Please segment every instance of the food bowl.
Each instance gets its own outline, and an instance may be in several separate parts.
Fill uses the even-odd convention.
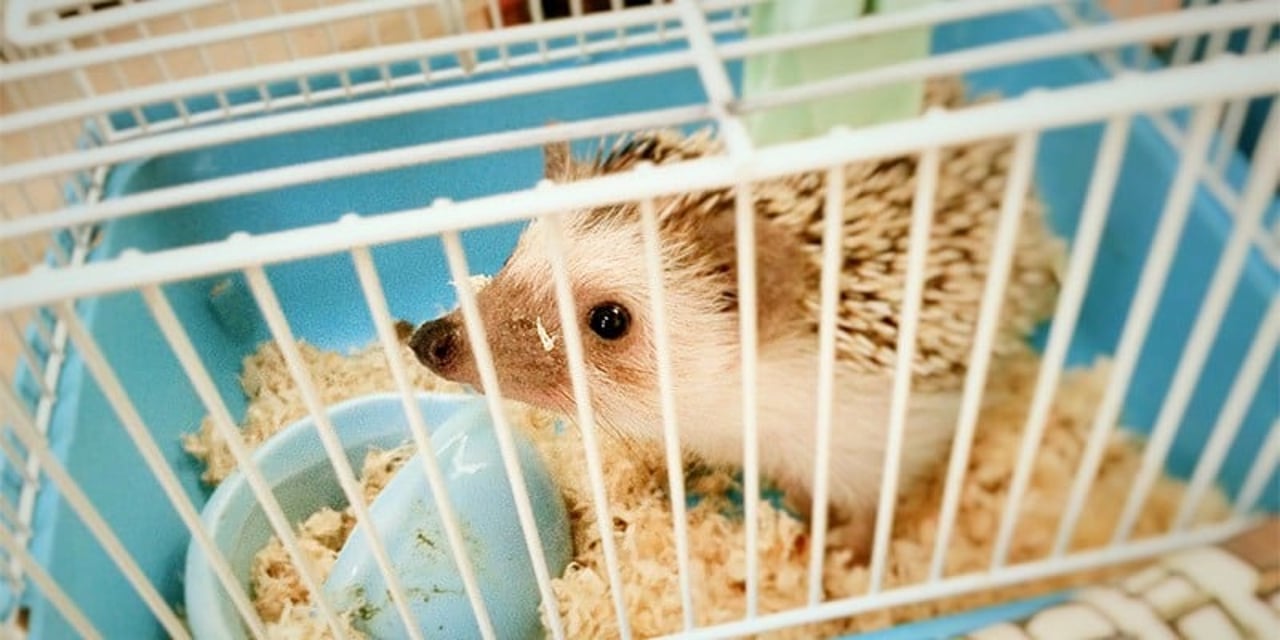
[[[483,400],[468,395],[424,393],[417,398],[442,470],[486,607],[499,637],[528,637],[540,631],[539,592],[515,513],[513,499],[494,430],[486,419],[449,420],[460,412],[474,413]],[[316,431],[314,419],[308,416],[277,433],[252,454],[290,522],[296,524],[322,508],[344,509],[347,503]],[[266,516],[239,470],[220,483],[201,515],[239,582],[248,588],[252,559],[273,534]],[[326,412],[354,468],[358,470],[370,448],[392,449],[411,440],[409,424],[398,394],[373,394],[335,405]],[[418,621],[434,635],[453,638],[478,637],[478,627],[443,535],[432,558],[407,560],[418,569],[400,572],[402,581],[429,580],[431,619]],[[199,546],[192,543],[187,553],[185,595],[189,622],[194,638],[238,640],[249,635]],[[544,550],[554,576],[571,560],[571,534],[563,500],[534,446],[518,432],[513,432]],[[393,608],[387,605],[383,620],[355,619],[356,629],[401,624]],[[416,534],[412,531],[390,531],[384,526],[380,532],[397,567],[407,559],[396,557],[397,536]],[[415,456],[391,482],[405,482],[407,473],[422,477],[417,486],[427,492],[422,467]],[[421,497],[421,504],[433,505],[430,494]],[[406,582],[406,591],[419,591]],[[432,517],[425,526],[439,522]]]

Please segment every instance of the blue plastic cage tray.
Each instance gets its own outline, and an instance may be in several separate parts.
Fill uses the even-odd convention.
[[[704,103],[705,97],[695,69],[684,70],[241,142],[125,164],[110,172],[106,198],[292,164],[412,144],[539,126],[547,121],[586,118]],[[349,211],[369,216],[424,205],[441,196],[460,200],[532,186],[541,176],[541,150],[525,149],[340,179],[236,197],[120,220],[107,225],[91,260],[110,259],[129,247],[148,252],[223,239],[233,232],[263,233],[333,221]],[[189,536],[73,349],[65,364],[49,435],[53,448],[164,596],[181,609],[183,561]],[[1069,362],[1083,365],[1114,347],[1177,162],[1176,152],[1144,117],[1136,119]],[[85,301],[77,307],[198,507],[208,498],[197,464],[181,449],[180,436],[196,430],[205,411],[136,291]],[[1143,432],[1151,427],[1230,227],[1229,213],[1206,191],[1199,191],[1183,238],[1124,408],[1123,423]],[[37,500],[33,554],[104,635],[113,638],[161,638],[164,632],[79,520],[52,489],[46,489]],[[237,381],[241,360],[270,337],[238,276],[226,275],[168,285],[164,289],[232,412],[241,417],[246,405]],[[341,253],[266,269],[297,337],[320,347],[340,350],[369,344],[376,336],[349,257]],[[1234,293],[1223,325],[1170,454],[1169,471],[1188,476],[1268,304],[1280,287],[1278,273],[1255,253]],[[1047,131],[1037,152],[1036,181],[1057,232],[1070,239],[1074,232],[1102,131],[1099,124]],[[453,291],[439,240],[431,238],[376,248],[373,255],[395,316],[423,320],[453,306]],[[1040,85],[1062,86],[1104,80],[1108,75],[1094,58],[1077,54],[993,69],[966,76],[971,93],[999,92],[1012,97]],[[940,27],[934,33],[934,50],[944,52],[1065,29],[1053,10],[1035,9]],[[1229,495],[1239,490],[1248,464],[1278,412],[1277,394],[1259,393],[1218,479]],[[472,271],[494,273],[513,246],[522,225],[513,224],[463,233]],[[20,605],[30,608],[31,638],[74,638],[71,628],[35,589],[27,589]],[[561,69],[685,46],[677,42],[550,64]],[[1238,153],[1229,169],[1232,183],[1241,184],[1248,161]],[[1273,359],[1263,388],[1280,388],[1280,372]],[[192,113],[218,107],[210,97],[187,102]],[[276,97],[298,94],[296,83],[270,87]],[[20,480],[8,468],[5,489],[15,497]],[[1273,511],[1280,502],[1274,482],[1263,501]],[[312,87],[339,86],[335,76],[312,78]],[[216,305],[209,304],[212,287],[229,284]],[[31,391],[30,375],[20,370],[19,387]],[[148,116],[161,119],[171,107],[155,107]],[[534,74],[539,69],[521,69],[494,76]],[[742,72],[736,63],[729,68],[736,83]],[[245,92],[233,101],[256,99],[256,92]],[[431,62],[438,69],[454,63],[442,58]]]

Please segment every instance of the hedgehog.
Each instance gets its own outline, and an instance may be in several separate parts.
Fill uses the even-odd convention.
[[[834,538],[864,557],[871,541],[885,457],[915,178],[915,156],[883,158],[844,167],[845,193],[827,511]],[[820,263],[826,172],[809,172],[756,183],[749,190],[756,216],[759,466],[762,476],[784,492],[787,508],[806,520],[812,515],[819,359]],[[656,199],[677,426],[682,450],[701,465],[740,465],[743,450],[741,361],[735,243],[735,189],[720,189]],[[900,491],[911,491],[944,455],[952,441],[1012,145],[999,139],[944,151],[930,238],[899,483]],[[663,427],[654,334],[638,202],[568,213],[562,219],[565,253],[582,340],[594,418],[604,431],[630,443],[662,444]],[[524,229],[506,263],[475,295],[504,397],[564,415],[574,415],[575,405],[546,242],[547,223],[536,219]],[[1047,315],[1057,290],[1062,248],[1047,227],[1034,194],[1028,192],[994,351],[997,359],[1025,347],[1025,336]],[[632,170],[640,163],[667,164],[721,153],[721,145],[709,128],[688,135],[666,129],[628,135],[587,159],[574,159],[566,142],[544,147],[544,173],[551,181],[566,182]],[[459,309],[416,326],[407,341],[420,363],[443,378],[484,391]],[[957,103],[955,86],[930,86],[933,103]]]

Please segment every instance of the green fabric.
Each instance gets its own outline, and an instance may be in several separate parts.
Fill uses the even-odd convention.
[[[751,57],[745,61],[743,96],[750,97],[876,67],[928,56],[930,44],[930,29],[924,28],[889,32],[822,45]],[[750,114],[745,119],[748,130],[756,144],[764,146],[823,134],[838,124],[851,128],[911,117],[920,113],[924,83],[917,81],[851,92],[814,101]],[[920,6],[937,0],[771,0],[751,7],[749,33],[752,38],[852,21],[873,13],[886,13]]]

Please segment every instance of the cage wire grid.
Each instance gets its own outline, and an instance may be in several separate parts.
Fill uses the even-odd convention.
[[[1174,531],[1148,540],[1130,540],[1132,522],[1156,479],[1250,252],[1258,251],[1276,265],[1280,222],[1265,228],[1280,163],[1280,117],[1273,108],[1247,169],[1234,154],[1249,99],[1280,92],[1280,54],[1270,47],[1275,5],[1264,0],[1194,5],[1176,12],[1111,20],[1090,3],[1031,0],[949,3],[791,34],[720,42],[716,36],[741,32],[753,0],[687,1],[591,13],[573,1],[570,19],[547,19],[533,2],[528,25],[504,26],[498,3],[425,2],[270,4],[270,14],[250,19],[228,7],[226,23],[199,27],[191,10],[212,6],[199,0],[164,6],[144,1],[93,12],[87,3],[27,1],[5,6],[42,26],[23,42],[9,32],[0,73],[8,108],[0,120],[0,137],[23,140],[27,157],[6,158],[0,177],[6,196],[0,241],[43,263],[28,270],[4,265],[0,308],[37,390],[25,398],[5,371],[0,400],[16,443],[0,438],[0,450],[24,481],[17,504],[0,500],[0,537],[10,582],[20,592],[28,579],[85,638],[101,635],[27,550],[37,492],[55,489],[83,521],[169,634],[181,639],[189,633],[52,450],[46,436],[57,402],[61,370],[70,350],[78,353],[193,537],[209,556],[252,636],[263,637],[264,628],[102,349],[75,311],[74,302],[123,291],[142,292],[148,310],[232,451],[293,561],[305,567],[295,534],[235,430],[235,422],[161,286],[227,272],[243,274],[304,398],[348,497],[364,520],[368,510],[298,350],[297,338],[264,268],[305,258],[341,254],[350,257],[420,451],[430,454],[430,438],[398,351],[385,292],[369,250],[388,244],[433,236],[441,238],[470,335],[483,335],[460,232],[539,216],[554,228],[565,211],[630,202],[642,203],[653,311],[660,319],[663,306],[652,202],[665,195],[722,187],[746,193],[756,181],[801,171],[831,172],[848,163],[898,154],[921,154],[924,179],[918,183],[912,237],[928,228],[940,148],[986,138],[1017,137],[1010,183],[1000,207],[1005,219],[1019,214],[1040,136],[1049,129],[1106,122],[1045,356],[989,573],[942,577],[942,564],[991,349],[998,302],[983,305],[947,479],[940,533],[928,581],[914,586],[882,589],[893,508],[910,383],[898,374],[871,570],[873,586],[866,596],[823,602],[817,572],[810,575],[808,606],[770,614],[758,611],[757,555],[746,552],[746,619],[695,629],[687,542],[678,554],[684,637],[733,637],[1143,558],[1239,533],[1280,460],[1280,422],[1256,456],[1228,523],[1194,530],[1189,513],[1213,480],[1280,341],[1280,302],[1271,301],[1200,459]],[[1141,351],[1196,188],[1203,186],[1234,216],[1231,230],[1150,436],[1134,492],[1112,544],[1096,551],[1067,552],[1066,543],[1082,511],[1092,473],[1078,474],[1050,559],[1010,565],[1008,549],[1045,417],[1071,339],[1132,120],[1141,114],[1178,153],[1177,171],[1116,352],[1116,371],[1086,448],[1086,466],[1095,467]],[[102,225],[179,206],[426,163],[636,130],[711,121],[727,143],[728,154],[611,176],[411,209],[140,254],[89,261]],[[587,119],[380,150],[103,198],[109,168],[126,162],[296,131],[675,70],[694,69],[707,99],[702,104]],[[745,115],[844,92],[1062,55],[1092,53],[1114,77],[1106,82],[1052,89],[950,112],[766,148],[753,148],[741,121]],[[747,99],[738,98],[724,64],[750,56],[1034,7],[1050,7],[1070,29],[952,52]],[[510,434],[487,340],[477,340],[476,358],[494,414],[524,536],[544,602],[556,602]],[[578,402],[609,581],[622,636],[630,636],[617,565],[589,403]],[[485,637],[495,637],[462,546],[433,455],[423,455],[423,472],[442,510],[454,555]],[[755,344],[755,269],[749,207],[741,206],[738,253],[744,344]],[[666,328],[656,324],[669,472],[680,469]],[[661,43],[682,45],[621,60],[474,82],[489,75]],[[759,492],[757,411],[745,404],[744,493]],[[587,373],[576,323],[563,323],[575,398],[588,398]],[[402,621],[412,620],[390,558],[376,533],[370,538]],[[209,50],[242,42],[249,68],[218,70]],[[364,24],[369,46],[343,50],[334,29],[345,19]],[[564,260],[551,261],[563,319],[574,318]],[[248,42],[258,37],[277,39],[286,53],[280,61],[258,63]],[[136,60],[149,60],[159,72],[158,82],[132,84],[120,69]],[[204,72],[178,78],[168,56],[195,49]],[[904,314],[898,372],[910,361],[918,318]],[[405,42],[385,43],[376,19],[390,16],[410,27]],[[824,279],[821,324],[828,337],[835,318],[834,283]],[[923,280],[923,252],[913,251],[907,276],[908,302]],[[758,531],[758,502],[745,501],[746,549],[754,548]],[[835,344],[824,336],[822,394],[829,397]],[[1172,43],[1172,64],[1158,69],[1147,44]],[[1242,55],[1225,54],[1228,31],[1249,29]],[[743,350],[743,388],[755,384],[756,349]],[[103,34],[139,20],[137,38],[113,43]],[[1008,272],[996,269],[983,300],[1000,299]],[[176,18],[186,29],[170,34],[151,34],[145,25]],[[107,92],[86,71],[101,66],[120,86]],[[686,540],[684,502],[675,496],[675,538]],[[319,29],[318,50],[303,52],[302,30]],[[549,635],[565,637],[557,607],[550,606]],[[336,610],[320,596],[316,605],[337,633]],[[478,13],[499,28],[473,30],[466,19]],[[840,202],[843,185],[831,179],[827,202]],[[833,273],[839,253],[825,252],[824,273]],[[1181,122],[1168,111],[1189,106],[1194,115]],[[824,546],[815,544],[810,569],[820,567]],[[6,629],[19,632],[18,607],[13,607]],[[822,438],[832,430],[829,415],[816,426]],[[551,255],[559,256],[559,231],[550,234]],[[1206,63],[1191,60],[1201,42]]]

